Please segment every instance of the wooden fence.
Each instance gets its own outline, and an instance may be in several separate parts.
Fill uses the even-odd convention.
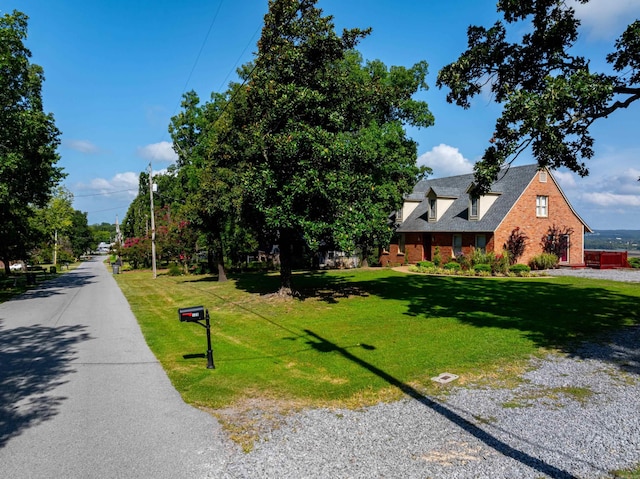
[[[630,266],[628,262],[628,253],[625,251],[607,251],[585,250],[585,263],[587,267],[601,269],[626,268]]]

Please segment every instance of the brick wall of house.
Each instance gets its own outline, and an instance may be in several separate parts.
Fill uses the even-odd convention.
[[[529,237],[528,244],[523,256],[517,262],[527,264],[532,257],[542,252],[541,240],[546,234],[549,228],[554,224],[560,228],[569,227],[573,229],[573,233],[570,237],[568,264],[581,265],[584,261],[584,237],[583,224],[571,209],[561,192],[549,173],[546,182],[540,182],[540,172],[538,172],[530,184],[495,233],[495,250],[500,251],[515,227],[520,227],[521,231]],[[536,217],[536,200],[536,196],[548,196],[548,217]]]
[[[436,251],[436,247],[439,247],[440,256],[443,263],[450,261],[454,258],[453,245],[453,233],[431,233],[431,254],[430,258],[432,261]],[[483,234],[486,238],[486,251],[494,251],[494,237],[492,233],[477,233],[462,233],[462,254],[471,254],[475,247],[477,234]]]
[[[405,257],[407,263],[414,264],[424,259],[424,254],[423,233],[406,233],[405,236]]]
[[[405,236],[405,245],[404,252],[400,253],[398,244],[391,244],[388,250],[381,252],[379,261],[382,266],[395,266],[409,263],[414,264],[424,259],[423,235],[420,233],[407,233]]]

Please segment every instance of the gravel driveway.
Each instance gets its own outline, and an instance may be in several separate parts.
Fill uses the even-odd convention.
[[[453,387],[450,395],[445,402],[435,401],[404,385],[407,399],[391,404],[381,404],[361,411],[339,410],[311,410],[287,417],[283,426],[262,438],[251,452],[235,458],[226,465],[225,478],[462,478],[598,478],[613,477],[611,471],[638,466],[640,458],[640,328],[633,327],[607,338],[600,344],[586,345],[572,355],[551,355],[543,360],[535,360],[520,387],[495,389]],[[555,270],[549,274],[568,274],[640,282],[640,271]]]
[[[640,282],[640,269],[608,269],[600,270],[587,268],[581,269],[562,269],[545,270],[545,273],[554,276],[571,276],[619,281],[626,282]]]

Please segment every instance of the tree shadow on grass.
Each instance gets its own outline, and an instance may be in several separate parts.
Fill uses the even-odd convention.
[[[628,330],[636,331],[635,337],[640,336],[634,325],[640,325],[640,295],[617,290],[621,287],[613,283],[610,289],[596,283],[590,284],[583,281],[578,286],[575,282],[531,278],[500,280],[481,278],[404,275],[382,277],[360,284],[361,288],[378,297],[407,301],[406,314],[423,321],[433,317],[451,317],[462,323],[479,328],[497,328],[518,330],[537,346],[560,350],[577,356],[590,357],[594,353],[599,358],[617,364],[628,372],[640,373],[638,347],[630,349]],[[613,341],[608,347],[597,349],[580,347],[585,340],[604,342]],[[611,334],[621,330],[628,332],[620,334]]]
[[[356,296],[366,296],[370,294],[358,284],[352,281],[353,275],[330,275],[326,271],[294,272],[293,279],[295,290],[297,294],[296,298],[303,301],[314,298],[330,304],[335,304],[341,299]],[[280,278],[278,274],[246,273],[235,278],[237,288],[253,294],[267,295],[276,292],[280,286]]]
[[[406,384],[372,364],[358,357],[342,347],[324,338],[309,329],[304,332],[311,337],[308,344],[320,353],[337,353],[374,374],[431,410],[447,419],[497,452],[554,479],[568,479],[577,477],[569,473],[569,472],[547,463],[540,459],[515,448],[467,420],[446,406],[435,401],[422,394],[414,388]],[[374,348],[372,345],[367,348]]]
[[[405,315],[421,320],[445,317],[479,328],[496,328],[521,331],[522,335],[539,347],[560,350],[578,357],[596,357],[617,365],[623,371],[640,374],[640,350],[633,338],[640,338],[640,328],[628,329],[634,325],[640,325],[640,294],[632,293],[629,286],[613,283],[607,288],[601,282],[568,278],[515,278],[503,279],[395,274],[383,271],[378,275],[374,275],[362,281],[356,273],[335,275],[324,272],[297,273],[294,278],[297,289],[302,292],[301,299],[316,298],[331,304],[350,296],[374,296],[407,303]],[[236,287],[251,293],[264,294],[275,291],[279,285],[279,276],[256,273],[240,275],[236,280]],[[598,349],[580,347],[585,340],[598,341],[602,346]]]
[[[67,382],[66,377],[73,372],[70,363],[76,356],[75,346],[79,343],[90,339],[85,327],[80,325],[55,327],[38,325],[5,329],[0,322],[0,449],[12,438],[19,435],[25,430],[50,419],[58,414],[60,405],[67,398],[54,394],[55,388]]]

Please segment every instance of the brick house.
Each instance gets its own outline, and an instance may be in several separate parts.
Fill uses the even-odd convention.
[[[511,233],[517,226],[530,240],[519,262],[527,264],[533,256],[542,253],[541,241],[552,225],[565,229],[570,227],[573,231],[568,240],[566,250],[560,259],[560,265],[575,266],[584,265],[584,233],[592,231],[575,211],[548,169],[539,169],[536,164],[503,169],[487,194],[474,198],[470,194],[474,179],[472,174],[420,181],[405,199],[402,209],[396,213],[397,239],[380,257],[380,263],[384,265],[409,263],[413,264],[423,260],[432,260],[436,249],[439,248],[440,257],[445,262],[461,254],[468,254],[475,248],[481,248],[488,252],[501,252]]]

